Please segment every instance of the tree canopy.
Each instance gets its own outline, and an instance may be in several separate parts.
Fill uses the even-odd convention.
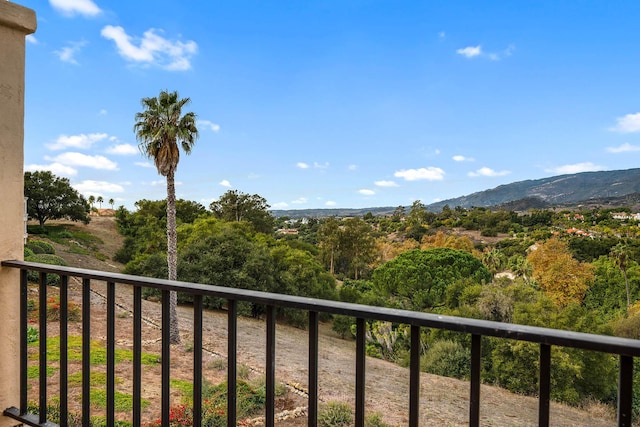
[[[403,253],[375,270],[372,277],[375,288],[382,294],[399,300],[404,308],[421,311],[425,309],[443,305],[445,301],[447,288],[456,282],[466,279],[475,284],[490,283],[491,275],[482,262],[467,252],[448,248],[436,248],[425,250],[414,249]]]
[[[40,227],[43,227],[46,221],[52,219],[68,219],[74,221],[81,221],[87,224],[90,220],[89,213],[89,206],[85,198],[74,189],[67,178],[58,177],[49,171],[35,171],[33,172],[25,172],[24,177],[24,195],[28,198],[27,203],[27,212],[30,217],[38,220]]]
[[[269,234],[273,232],[274,224],[274,218],[268,211],[270,207],[265,199],[257,194],[251,195],[234,190],[229,190],[222,195],[218,200],[211,203],[210,208],[216,218],[228,221],[246,221],[250,223],[256,231]]]

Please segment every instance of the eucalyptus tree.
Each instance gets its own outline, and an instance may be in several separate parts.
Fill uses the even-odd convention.
[[[198,137],[198,131],[196,125],[196,114],[192,112],[182,112],[183,108],[190,103],[190,98],[180,98],[177,91],[161,91],[158,97],[145,98],[141,100],[143,111],[136,113],[134,129],[141,153],[148,158],[153,160],[159,174],[166,178],[167,192],[167,252],[168,280],[177,280],[177,247],[176,214],[175,174],[180,158],[180,146],[186,154],[190,153]],[[172,344],[178,344],[180,340],[176,307],[177,303],[177,296],[176,292],[170,292],[170,340]]]

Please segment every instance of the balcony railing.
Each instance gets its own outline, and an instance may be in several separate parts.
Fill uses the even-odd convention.
[[[410,325],[411,339],[409,385],[409,426],[419,426],[420,394],[420,328],[434,328],[471,334],[471,364],[468,423],[471,427],[480,425],[481,337],[493,337],[538,343],[540,347],[538,413],[538,425],[549,426],[550,398],[551,346],[559,346],[597,351],[619,356],[617,425],[631,426],[633,383],[633,358],[640,355],[640,341],[621,338],[400,310],[199,284],[173,281],[20,261],[3,261],[1,266],[20,269],[21,300],[20,304],[21,328],[20,407],[4,409],[4,414],[30,426],[53,426],[47,419],[47,316],[40,315],[38,415],[29,414],[27,408],[27,271],[37,271],[40,275],[38,306],[41,314],[47,311],[47,274],[60,275],[60,425],[67,425],[68,400],[67,396],[68,288],[70,277],[82,279],[82,394],[82,425],[89,426],[90,402],[90,302],[92,281],[107,282],[107,310],[106,417],[107,425],[114,425],[115,367],[115,284],[130,286],[133,291],[133,426],[141,425],[142,347],[142,288],[156,288],[162,293],[161,418],[163,426],[169,426],[170,410],[170,397],[169,291],[177,291],[193,294],[193,329],[193,425],[201,424],[202,383],[203,296],[212,296],[228,300],[227,426],[236,426],[237,308],[240,301],[266,305],[266,386],[265,425],[273,426],[275,422],[275,358],[276,306],[303,310],[309,313],[308,338],[308,426],[316,426],[318,413],[318,322],[320,313],[348,315],[356,318],[355,427],[363,427],[365,422],[366,320],[378,320]]]

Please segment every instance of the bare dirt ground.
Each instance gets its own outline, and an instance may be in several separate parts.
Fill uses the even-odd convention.
[[[308,336],[307,331],[279,324],[276,335],[276,381],[289,385],[290,391],[277,402],[279,412],[285,414],[297,408],[299,416],[280,421],[277,425],[298,426],[308,425],[303,409],[306,405],[305,391],[307,382]],[[379,412],[387,424],[401,426],[408,424],[409,381],[408,370],[380,359],[366,358],[366,406],[368,413]],[[320,328],[319,351],[319,394],[321,403],[336,400],[354,404],[355,383],[355,347],[353,341],[343,340],[333,333],[329,324],[322,324]],[[422,373],[421,378],[420,424],[426,426],[463,426],[468,424],[469,382]],[[512,394],[502,389],[483,385],[481,389],[481,425],[486,426],[537,426],[537,398]],[[225,312],[207,311],[204,317],[204,377],[214,385],[225,380],[226,373],[218,359],[227,360],[227,317]],[[238,362],[249,368],[253,377],[262,375],[265,364],[265,332],[264,321],[240,317],[238,321]],[[604,426],[615,425],[615,415],[607,408],[595,405],[585,410],[552,403],[551,424],[555,426]],[[193,361],[190,349],[193,326],[191,307],[180,306],[178,311],[183,344],[171,347],[171,377],[192,382]],[[131,293],[125,285],[118,285],[116,318],[117,348],[132,349]],[[160,355],[160,304],[143,300],[143,351]],[[116,230],[114,217],[95,217],[89,225],[73,224],[79,228],[86,228],[105,242],[99,251],[110,256],[122,245],[122,239]],[[151,402],[144,412],[145,420],[158,418],[160,403],[160,365],[143,367],[143,397]],[[105,284],[93,283],[94,295],[92,300],[91,327],[92,338],[103,343],[106,339],[106,320],[104,299],[100,295],[106,295]],[[57,253],[74,266],[78,267],[119,272],[122,266],[110,260],[103,262],[89,255],[71,254],[65,246],[56,245]],[[117,376],[121,381],[115,386],[124,393],[131,393],[131,384],[127,379],[131,374],[131,365],[124,362],[117,365]],[[71,299],[80,305],[80,283],[74,282],[71,287]],[[81,323],[74,323],[70,328],[70,335],[81,335]],[[72,401],[80,402],[79,387],[71,388]],[[57,388],[58,373],[49,378],[50,388]],[[178,403],[181,397],[178,390],[172,390],[172,403]],[[51,324],[48,333],[55,336],[57,325]],[[72,371],[80,362],[72,362]],[[127,419],[127,414],[119,414],[119,418]],[[93,368],[104,371],[104,365]]]

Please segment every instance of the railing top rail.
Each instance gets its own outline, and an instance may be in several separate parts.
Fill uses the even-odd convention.
[[[359,318],[380,320],[398,323],[437,328],[480,335],[520,340],[550,345],[554,345],[599,351],[614,354],[632,356],[640,356],[640,340],[538,327],[443,315],[333,301],[218,286],[145,277],[77,268],[14,260],[1,261],[1,266],[117,283],[212,296],[227,299],[334,314],[340,314]]]

